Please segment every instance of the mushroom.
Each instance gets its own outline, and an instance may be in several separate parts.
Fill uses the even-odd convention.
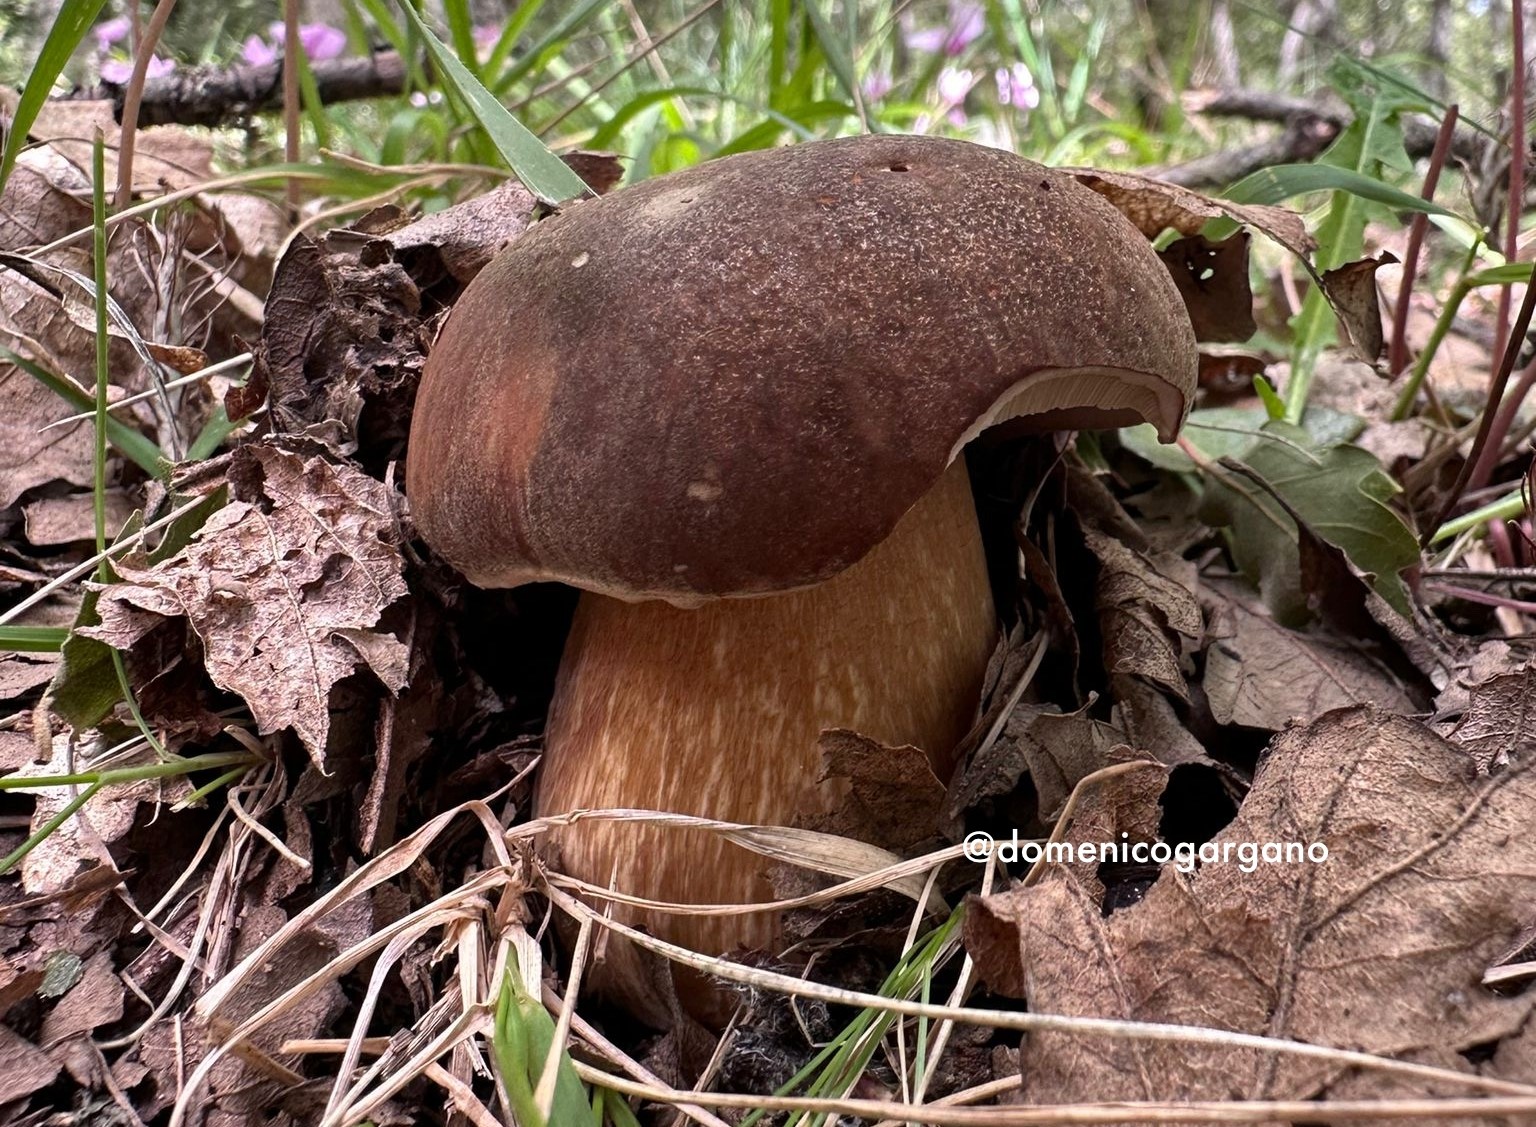
[[[751,824],[782,824],[825,809],[831,798],[818,783],[818,732],[834,726],[926,750],[942,778],[973,716],[998,629],[962,449],[982,430],[1008,420],[1037,431],[1150,424],[1169,442],[1182,424],[1197,375],[1195,335],[1177,290],[1148,242],[1112,205],[1068,176],[999,150],[935,138],[883,135],[815,142],[721,159],[561,209],[502,251],[468,286],[434,343],[416,402],[406,476],[414,523],[431,548],[483,588],[556,581],[582,588],[549,715],[535,813],[636,806]],[[576,877],[662,902],[721,903],[769,900],[764,859],[705,831],[588,820],[557,831],[561,865]],[[770,913],[713,916],[620,912],[664,937],[707,953],[772,944],[780,922]]]

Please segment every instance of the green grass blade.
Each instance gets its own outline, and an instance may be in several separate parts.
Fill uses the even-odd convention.
[[[479,78],[480,74],[473,34],[473,19],[466,0],[444,0],[443,10],[448,26],[453,48],[460,60],[470,72]]]
[[[59,653],[70,631],[60,627],[20,626],[0,626],[0,652],[21,653]]]
[[[146,436],[109,414],[106,421],[106,438],[117,451],[137,464],[153,477],[162,478],[169,472],[170,463],[158,446]],[[94,397],[70,381],[54,374],[7,348],[0,346],[0,358],[27,373],[54,392],[77,411],[90,411],[94,409]]]
[[[654,105],[684,96],[707,97],[721,97],[714,91],[700,86],[672,86],[644,91],[614,111],[610,118],[595,131],[586,146],[592,149],[601,150],[612,148],[628,124],[637,116]]]
[[[103,8],[105,0],[63,0],[36,63],[32,67],[9,128],[0,162],[0,190],[2,190],[27,139],[28,132],[46,101],[54,83]]]
[[[93,180],[92,204],[93,218],[93,301],[95,316],[95,369],[93,476],[94,521],[97,554],[104,553],[107,541],[105,514],[106,464],[108,445],[107,423],[110,417],[108,396],[110,375],[105,182],[105,148],[103,134],[98,128],[94,138],[92,158]],[[97,577],[104,578],[110,575],[110,566],[104,559]]]
[[[1534,264],[1526,262],[1517,262],[1489,268],[1468,276],[1463,283],[1470,288],[1475,288],[1496,285],[1523,284],[1531,280]]]
[[[109,364],[107,246],[105,182],[105,144],[101,131],[97,130],[94,138],[92,169],[93,254],[92,258],[96,333],[94,481],[93,494],[97,554],[105,553],[107,540],[105,504],[109,414],[108,410]],[[132,690],[122,656],[114,647],[110,655],[124,701],[146,740],[161,760],[168,758],[166,750],[145,721]],[[97,580],[104,583],[114,580],[111,563],[104,558],[97,569]]]
[[[861,96],[853,59],[844,40],[838,36],[828,21],[817,0],[804,0],[805,9],[817,41],[830,69],[843,89],[851,103],[856,107],[861,104]],[[882,131],[877,121],[869,120],[870,131],[877,132]]]
[[[401,9],[421,37],[445,84],[463,103],[524,186],[542,202],[553,205],[591,193],[586,184],[562,161],[552,153],[503,106],[486,89],[430,30],[406,0],[400,0]]]
[[[1087,95],[1092,69],[1101,49],[1109,21],[1102,12],[1092,23],[1086,45],[1079,54],[1069,75],[1063,106],[1064,115],[1067,121],[1075,121],[1082,111]]]
[[[1298,195],[1319,191],[1340,191],[1396,209],[1455,217],[1448,209],[1353,170],[1322,164],[1287,164],[1261,170],[1241,180],[1226,193],[1228,199],[1241,203],[1274,204]]]
[[[188,450],[185,461],[192,462],[200,461],[212,455],[229,435],[238,429],[243,424],[230,422],[223,405],[219,403]]]
[[[523,0],[506,20],[504,27],[482,70],[482,74],[490,81],[494,75],[493,88],[500,89],[504,76],[502,70],[527,25],[543,6],[544,0]]]
[[[570,10],[550,29],[523,52],[497,79],[496,87],[497,93],[503,93],[545,60],[548,52],[570,36],[590,17],[610,2],[610,0],[587,0]]]

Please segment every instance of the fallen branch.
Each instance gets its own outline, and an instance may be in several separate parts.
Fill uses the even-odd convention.
[[[1193,160],[1151,171],[1151,175],[1189,188],[1210,187],[1230,183],[1268,166],[1308,161],[1325,149],[1352,120],[1352,112],[1341,103],[1248,89],[1194,90],[1183,95],[1184,112],[1285,124],[1285,131],[1276,137],[1240,148],[1213,153]],[[1471,127],[1458,127],[1452,141],[1452,155],[1481,170],[1496,141]],[[1434,120],[1419,115],[1408,115],[1403,122],[1405,148],[1411,158],[1427,157],[1433,152],[1439,127]]]
[[[172,124],[223,127],[240,124],[252,115],[280,109],[282,98],[282,63],[278,61],[260,66],[200,67],[180,69],[145,83],[139,113],[140,126]],[[395,51],[380,51],[366,57],[349,57],[310,63],[322,104],[328,104],[400,94],[406,89],[406,67]],[[111,83],[97,87],[80,89],[67,96],[67,100],[110,99],[114,101],[114,117],[120,119],[125,88]]]

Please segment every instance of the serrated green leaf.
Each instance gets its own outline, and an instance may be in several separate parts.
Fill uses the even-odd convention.
[[[1270,421],[1262,432],[1284,441],[1258,442],[1241,460],[1281,496],[1319,538],[1342,551],[1353,566],[1372,577],[1374,589],[1403,613],[1409,613],[1408,598],[1399,573],[1420,561],[1417,540],[1412,531],[1386,503],[1398,488],[1370,452],[1348,443],[1317,447],[1303,428]],[[1228,540],[1235,562],[1258,586],[1277,622],[1300,626],[1310,615],[1301,582],[1297,527],[1285,508],[1254,481],[1229,473],[1208,474],[1200,511],[1203,519],[1229,530]]]
[[[471,73],[450,49],[436,37],[407,0],[400,0],[400,8],[423,41],[445,85],[458,97],[518,178],[535,197],[546,204],[555,205],[592,193],[585,182],[512,115]]]

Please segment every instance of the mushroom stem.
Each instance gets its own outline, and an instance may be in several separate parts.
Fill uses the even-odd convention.
[[[971,725],[998,628],[964,459],[959,459],[864,559],[820,586],[766,597],[716,600],[694,610],[583,593],[567,642],[547,731],[537,814],[614,807],[655,809],[752,824],[781,825],[827,810],[836,797],[820,784],[819,732],[843,726],[890,745],[912,744],[928,752],[939,777],[948,778],[953,748]],[[559,830],[560,868],[574,876],[652,900],[699,903],[750,902],[772,899],[762,857],[701,831],[625,823],[587,822]],[[707,953],[771,946],[779,934],[777,915],[683,916],[620,910],[664,938]]]

